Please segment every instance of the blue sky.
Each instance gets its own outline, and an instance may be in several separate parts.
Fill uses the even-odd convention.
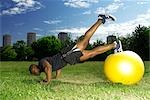
[[[0,14],[1,30],[0,34],[11,34],[13,43],[17,41],[18,40],[22,40],[26,41],[26,36],[27,32],[36,32],[37,34],[37,38],[42,37],[48,35],[53,35],[58,36],[56,35],[60,32],[69,32],[73,40],[74,39],[78,36],[79,36],[83,35],[86,31],[97,19],[98,14],[103,13],[111,14],[117,18],[118,19],[114,22],[109,22],[104,25],[101,25],[96,32],[92,38],[90,42],[97,41],[95,40],[100,39],[104,41],[106,40],[106,36],[115,33],[113,32],[118,33],[119,36],[124,35],[130,33],[134,30],[136,26],[140,24],[146,26],[150,26],[150,0],[0,0],[0,8],[1,10]],[[2,45],[2,36],[0,40],[0,45]]]

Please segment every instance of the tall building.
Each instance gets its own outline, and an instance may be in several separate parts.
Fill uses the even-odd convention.
[[[107,36],[107,44],[109,44],[113,42],[115,39],[116,41],[116,36],[112,35],[108,35],[110,36]]]
[[[7,45],[11,45],[11,35],[7,34],[6,34],[4,35],[3,36],[3,47]]]
[[[30,32],[28,33],[27,34],[27,45],[31,45],[35,40],[36,42],[36,33]]]
[[[68,34],[64,32],[60,32],[58,35],[58,37],[61,41],[65,41],[68,37]]]

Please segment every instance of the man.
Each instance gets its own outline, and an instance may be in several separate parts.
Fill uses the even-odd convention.
[[[115,21],[115,20],[112,16],[108,15],[104,15],[100,14],[98,17],[98,19],[94,25],[84,34],[84,36],[83,40],[80,41],[75,44],[65,48],[59,53],[51,57],[46,57],[40,60],[38,65],[32,64],[29,68],[30,73],[34,75],[40,75],[41,72],[44,72],[46,74],[46,78],[42,81],[41,82],[45,83],[49,83],[52,77],[52,71],[56,71],[56,75],[55,78],[58,78],[60,76],[61,70],[62,68],[68,64],[68,63],[72,65],[73,64],[80,63],[78,62],[84,61],[95,56],[99,54],[101,54],[109,50],[114,49],[115,49],[115,52],[119,50],[121,51],[121,42],[118,42],[114,41],[113,43],[102,46],[99,46],[91,50],[85,50],[88,44],[90,39],[94,33],[100,25],[105,23],[106,19],[111,19],[109,20]]]

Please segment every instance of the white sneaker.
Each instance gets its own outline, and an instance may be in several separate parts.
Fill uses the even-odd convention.
[[[114,53],[122,52],[123,51],[122,46],[122,44],[120,40],[116,41],[118,42],[114,41],[115,45]]]
[[[114,16],[106,14],[99,14],[98,17],[98,19],[102,20],[103,25],[105,23],[107,19],[114,21],[117,19],[114,17]]]

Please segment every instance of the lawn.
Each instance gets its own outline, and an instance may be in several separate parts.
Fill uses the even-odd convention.
[[[148,62],[145,62],[145,72],[144,76],[140,82],[134,85],[128,86],[120,84],[115,84],[108,81],[104,75],[103,70],[103,62],[87,62],[79,64],[72,66],[69,65],[64,68],[61,76],[60,79],[54,80],[53,79],[49,85],[40,84],[37,81],[42,79],[45,76],[42,73],[39,77],[31,76],[28,71],[28,66],[32,63],[37,63],[35,62],[1,62],[0,67],[0,100],[150,100],[150,62],[146,61]]]

